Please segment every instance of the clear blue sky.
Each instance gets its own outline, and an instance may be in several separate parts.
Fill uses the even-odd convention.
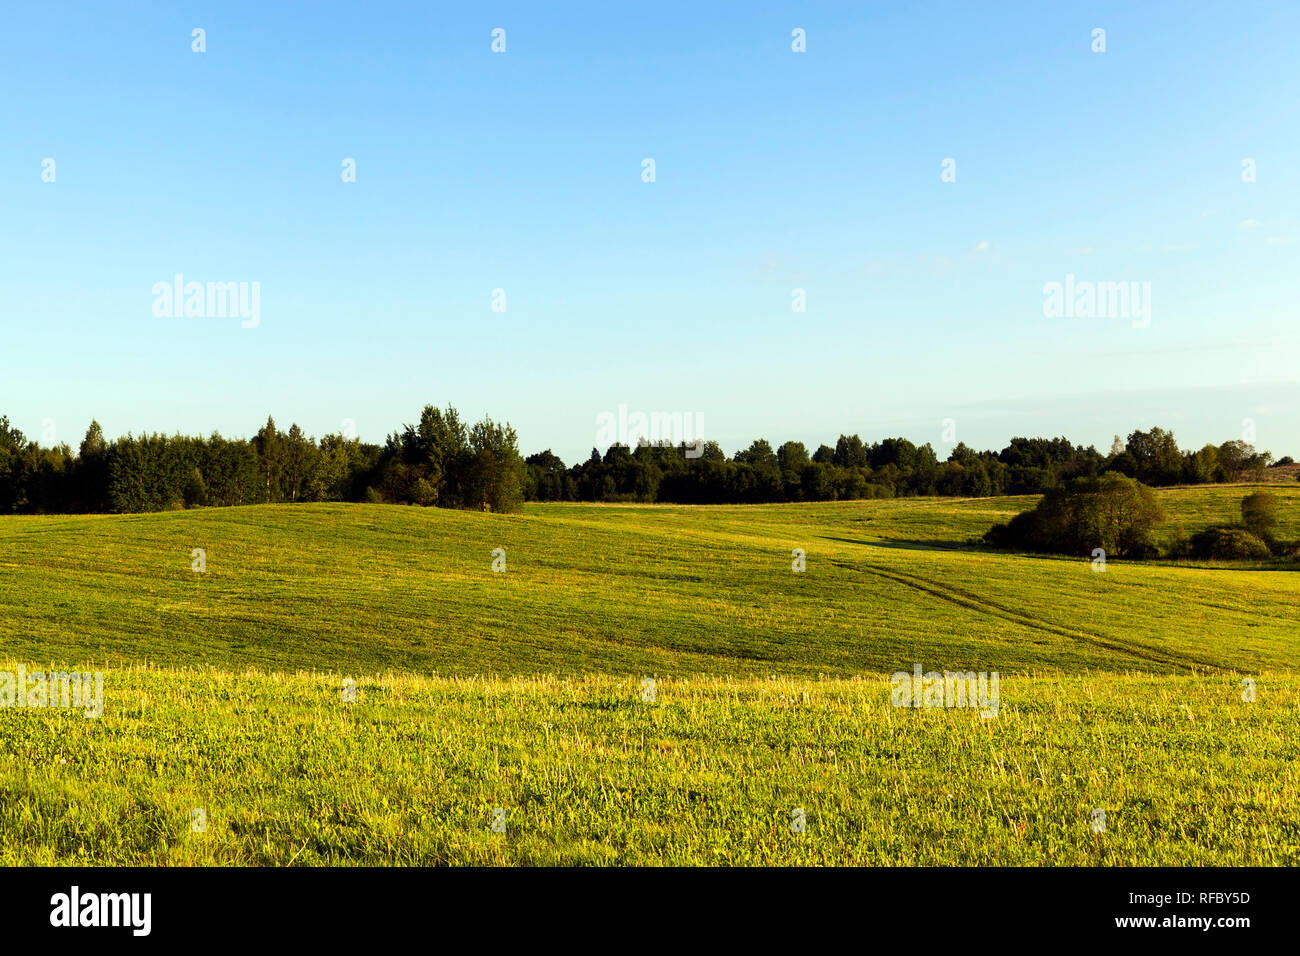
[[[1240,437],[1242,419],[1256,420],[1259,447],[1300,456],[1300,66],[1300,3],[995,3],[311,4],[263,3],[9,4],[1,28],[0,272],[6,293],[0,411],[35,438],[48,418],[74,447],[92,416],[112,435],[148,431],[250,435],[270,414],[319,436],[353,419],[363,439],[379,441],[430,402],[513,422],[524,454],[550,447],[569,462],[590,451],[600,411],[692,411],[729,454],[756,437],[832,443],[841,432],[929,441],[945,457],[940,421],[954,418],[959,440],[998,449],[1014,434],[1062,435],[1107,449],[1112,434],[1161,423],[1186,446]],[[188,280],[261,282],[261,325],[245,330],[237,319],[154,317],[152,287],[180,271]],[[1043,316],[1043,286],[1070,273],[1080,280],[1151,282],[1151,323]],[[192,28],[206,29],[207,53],[191,53]],[[807,53],[791,52],[793,28],[807,30]],[[806,289],[807,313],[791,312],[793,288]],[[1106,29],[1106,53],[1091,52],[1093,27]],[[492,289],[506,290],[507,312],[490,311]],[[1257,182],[1242,183],[1242,158],[1256,160]],[[956,159],[957,182],[941,182],[942,160]],[[495,27],[506,29],[506,54],[490,51]],[[357,160],[357,182],[340,180],[344,158]],[[42,159],[56,160],[56,182],[41,182]],[[656,183],[641,181],[644,157],[656,160]]]

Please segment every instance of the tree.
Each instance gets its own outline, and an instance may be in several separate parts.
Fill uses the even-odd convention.
[[[1150,432],[1135,431],[1129,435],[1126,449],[1137,462],[1137,479],[1148,484],[1167,485],[1178,483],[1182,475],[1183,467],[1182,456],[1175,441],[1173,433],[1154,426]]]
[[[92,420],[81,443],[79,451],[79,457],[84,458],[101,455],[107,451],[107,445],[103,433],[102,427],[96,420]]]
[[[1219,464],[1227,481],[1232,482],[1239,481],[1249,462],[1255,458],[1256,453],[1253,446],[1241,440],[1231,440],[1220,445],[1217,451]]]
[[[466,428],[454,406],[450,406],[443,412],[429,404],[423,411],[417,431],[418,441],[422,462],[427,468],[429,478],[435,487],[444,487],[454,501],[459,490],[456,486],[456,469],[463,464],[468,448],[468,438]]]
[[[1264,472],[1272,463],[1272,453],[1265,451],[1253,455],[1246,461],[1246,468],[1251,474],[1252,480],[1261,482],[1264,478]]]
[[[705,441],[698,460],[704,461],[719,462],[725,461],[725,454],[718,443],[714,441]],[[686,446],[682,446],[692,448],[695,446]]]
[[[811,460],[808,452],[803,443],[795,441],[787,441],[777,449],[777,459],[783,485],[784,496],[785,500],[799,500],[802,496],[802,477]]]
[[[842,434],[837,441],[832,461],[835,465],[846,468],[858,468],[868,465],[868,455],[862,441],[858,435],[846,436]]]
[[[834,487],[832,481],[832,474],[833,466],[821,462],[815,461],[804,469],[801,479],[801,487],[804,498],[811,501],[821,501],[834,499]]]
[[[1218,450],[1211,444],[1207,444],[1197,452],[1188,455],[1186,459],[1184,480],[1192,484],[1210,483],[1214,480],[1219,467]]]
[[[314,442],[305,437],[300,427],[295,422],[283,443],[283,466],[282,489],[289,501],[296,502],[304,490],[304,482],[315,461],[318,451]]]
[[[1244,498],[1240,506],[1243,523],[1251,534],[1267,543],[1271,543],[1278,520],[1277,513],[1278,500],[1276,496],[1268,492],[1257,492]]]
[[[773,451],[769,442],[764,439],[757,439],[745,451],[739,452],[735,457],[735,461],[777,469],[779,461],[777,454]]]
[[[198,467],[193,467],[184,487],[183,499],[187,508],[197,507],[206,504],[206,486],[201,472]]]
[[[277,430],[273,418],[269,416],[267,422],[252,441],[258,457],[259,472],[263,483],[263,502],[274,502],[282,500],[281,483],[284,467],[285,438]]]
[[[963,442],[958,442],[949,455],[948,461],[956,463],[966,467],[973,461],[979,460],[979,456],[977,452],[969,447]]]
[[[92,421],[80,445],[78,457],[73,470],[73,494],[76,510],[88,512],[102,512],[108,510],[107,492],[108,476],[108,445],[104,437],[102,428],[97,421]]]
[[[11,426],[8,418],[0,416],[0,513],[10,513],[24,510],[27,505],[25,490],[25,476],[26,470],[24,454],[27,443],[24,435],[20,430]]]
[[[1100,547],[1109,555],[1124,557],[1150,557],[1156,552],[1149,538],[1151,529],[1164,517],[1151,489],[1117,472],[1108,472],[1097,478],[1078,478],[1048,492],[1033,510],[1023,513],[1006,525],[996,525],[984,538],[995,546],[1085,556]]]
[[[558,500],[571,500],[569,489],[572,481],[562,460],[548,449],[546,451],[529,456],[525,462],[527,469],[526,498],[545,501]]]
[[[466,484],[468,494],[467,503],[498,512],[511,512],[517,510],[523,499],[523,483],[524,462],[518,451],[516,431],[507,423],[499,425],[487,417],[482,421],[474,425],[469,434],[470,466]]]
[[[964,470],[965,474],[961,494],[970,497],[984,497],[992,494],[992,483],[987,469],[984,463],[978,459],[970,460]]]

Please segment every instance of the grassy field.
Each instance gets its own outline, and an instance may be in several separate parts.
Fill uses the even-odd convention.
[[[324,676],[124,670],[111,675],[102,719],[19,711],[0,719],[0,863],[263,864],[381,863],[958,864],[1294,864],[1300,861],[1300,699],[1294,675],[1260,674],[1255,704],[1244,703],[1234,679],[1143,675],[1019,676],[1001,683],[999,715],[987,720],[972,711],[892,708],[886,678],[659,680],[654,703],[643,702],[639,680],[603,677],[486,679],[395,676],[361,680],[353,704],[343,704],[339,680]],[[1091,832],[1092,809],[1106,810],[1106,832]],[[805,833],[791,832],[796,807],[805,810]],[[206,831],[192,832],[193,810],[204,810]],[[490,830],[498,807],[505,831]]]
[[[1002,498],[733,507],[531,505],[515,516],[362,505],[267,506],[137,516],[0,518],[0,668],[105,670],[103,718],[63,709],[0,709],[0,863],[647,863],[1300,864],[1300,573],[1278,567],[1113,562],[1099,575],[1087,561],[986,552],[968,543],[1033,500]],[[892,708],[888,674],[922,668],[1000,672],[1000,713],[990,720],[969,709]],[[1249,486],[1161,491],[1172,531],[1232,520]],[[1284,498],[1282,537],[1300,538],[1300,487],[1270,486]],[[806,551],[807,571],[791,573],[791,549]],[[356,702],[342,701],[343,678],[358,680]],[[1092,809],[1106,810],[1106,832],[1091,832]],[[206,573],[191,571],[193,548],[206,550]],[[803,808],[807,831],[791,832],[793,809]],[[1242,678],[1256,681],[1257,700],[1242,700]],[[492,572],[495,548],[506,549],[506,572]],[[194,809],[205,810],[206,832],[191,832]],[[642,701],[644,679],[656,680],[656,700]],[[490,829],[498,807],[505,831]]]

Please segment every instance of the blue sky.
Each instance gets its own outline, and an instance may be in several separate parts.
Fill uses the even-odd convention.
[[[588,454],[603,410],[690,411],[730,454],[756,437],[832,443],[841,432],[929,441],[946,456],[940,422],[953,418],[958,440],[998,449],[1014,434],[1062,435],[1107,449],[1112,434],[1160,423],[1186,446],[1241,437],[1243,419],[1254,421],[1260,447],[1300,456],[1300,71],[1295,67],[1300,4],[1279,3],[769,4],[343,4],[30,4],[6,11],[0,41],[4,94],[0,99],[0,272],[7,294],[0,410],[34,438],[48,427],[75,446],[93,416],[110,436],[133,431],[251,434],[270,414],[319,436],[352,419],[363,439],[379,441],[429,402],[513,422],[524,454],[549,447],[569,461]],[[179,272],[192,282],[260,282],[261,324],[245,330],[238,319],[154,316],[152,287]],[[1150,282],[1151,321],[1044,317],[1044,284],[1070,275],[1081,281]],[[806,30],[807,53],[791,52],[792,29]],[[206,30],[206,53],[191,52],[193,28]],[[356,183],[341,181],[343,159],[356,159]],[[1106,53],[1091,51],[1095,27],[1106,29]],[[793,289],[805,289],[807,312],[791,311]],[[956,182],[940,181],[944,159],[956,160]],[[506,30],[506,53],[491,52],[496,27]],[[641,181],[645,157],[656,160],[656,182]],[[1244,158],[1255,160],[1256,182],[1241,181]],[[42,182],[43,159],[55,159],[55,182]],[[506,291],[506,312],[490,310],[496,288]]]

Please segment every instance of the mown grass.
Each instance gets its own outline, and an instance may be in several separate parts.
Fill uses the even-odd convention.
[[[650,672],[739,676],[887,673],[913,664],[1011,671],[1027,669],[1255,670],[1296,666],[1300,575],[1293,571],[1110,562],[1104,574],[1093,573],[1087,560],[1001,554],[962,544],[1026,505],[1026,499],[909,500],[816,505],[701,508],[535,505],[516,516],[365,505],[270,506],[134,516],[11,518],[0,520],[0,648],[17,659],[298,670],[505,675]],[[1217,520],[1247,491],[1239,488],[1165,492],[1171,513],[1190,531]],[[1300,537],[1300,486],[1286,498],[1284,533]],[[193,548],[207,550],[207,573],[190,571]],[[807,572],[791,573],[793,548],[807,551]],[[491,572],[494,548],[507,550],[506,573]]]
[[[703,508],[533,505],[517,516],[355,505],[241,508],[141,516],[0,519],[0,668],[106,670],[103,718],[65,710],[0,708],[0,860],[3,864],[1092,864],[1299,864],[1300,575],[1288,570],[1113,561],[1098,575],[1087,561],[993,553],[966,544],[1031,498]],[[887,674],[913,667],[1001,672],[1000,713],[892,708]],[[1162,491],[1167,511],[1189,531],[1228,520],[1247,487]],[[1300,537],[1300,489],[1272,488],[1285,497],[1283,536]],[[207,549],[207,573],[189,570],[194,547]],[[345,675],[360,683],[355,704],[340,699]],[[791,548],[807,551],[807,572],[791,573]],[[1092,808],[1106,809],[1107,832],[1091,833]],[[507,549],[507,572],[491,572],[493,548]],[[190,832],[192,810],[207,812],[206,833]],[[794,808],[806,810],[807,832],[790,832]],[[644,678],[657,680],[655,703],[640,700]],[[1241,678],[1256,680],[1257,700],[1242,700]],[[505,833],[490,831],[495,807],[506,811]]]

